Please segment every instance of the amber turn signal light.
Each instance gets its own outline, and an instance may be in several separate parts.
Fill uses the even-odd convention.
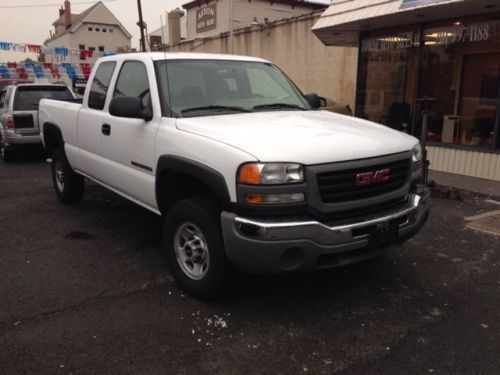
[[[246,194],[245,197],[245,201],[250,204],[261,204],[263,200],[263,196],[260,194]]]
[[[242,184],[255,185],[256,185],[260,184],[261,180],[260,169],[258,165],[256,164],[246,164],[242,166],[241,165],[239,172],[238,178],[238,182]]]

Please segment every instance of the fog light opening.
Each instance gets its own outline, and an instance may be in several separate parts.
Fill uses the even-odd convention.
[[[305,258],[305,254],[303,249],[298,247],[288,248],[281,256],[280,263],[280,268],[284,271],[289,271],[294,270],[302,266]]]

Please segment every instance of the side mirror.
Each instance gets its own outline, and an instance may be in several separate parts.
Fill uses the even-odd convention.
[[[148,108],[144,108],[140,98],[131,96],[117,96],[112,99],[110,103],[109,110],[110,114],[114,116],[128,118],[133,118],[142,119],[146,121],[150,121],[153,117],[152,111]]]
[[[312,108],[315,109],[328,106],[325,98],[320,96],[315,93],[305,94],[304,96],[307,100]]]

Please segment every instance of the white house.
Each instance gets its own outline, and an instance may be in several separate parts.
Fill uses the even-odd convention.
[[[59,18],[53,23],[54,31],[44,44],[46,48],[50,51],[54,48],[62,47],[68,49],[68,55],[59,53],[57,54],[48,52],[45,56],[45,61],[50,62],[81,62],[92,63],[106,51],[130,50],[132,36],[124,27],[121,23],[102,2],[98,2],[79,14],[72,14],[70,0],[64,1],[64,8],[59,9]]]

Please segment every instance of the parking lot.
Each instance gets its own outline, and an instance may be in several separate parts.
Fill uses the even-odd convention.
[[[166,269],[161,247],[161,218],[93,184],[88,184],[85,198],[80,204],[70,207],[57,203],[50,180],[50,166],[40,158],[33,157],[10,164],[0,163],[0,373],[110,374],[119,373],[157,374],[256,374],[338,373],[353,374],[499,374],[500,369],[500,241],[496,237],[464,228],[464,217],[500,208],[483,196],[463,192],[461,200],[434,198],[430,218],[424,230],[396,253],[366,263],[320,272],[283,276],[238,276],[222,301],[207,304],[183,295]]]

